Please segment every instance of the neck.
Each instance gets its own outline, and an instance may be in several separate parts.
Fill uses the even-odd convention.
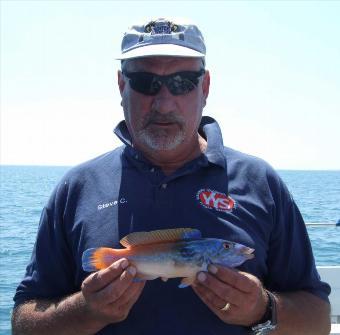
[[[185,145],[185,148],[181,149],[177,148],[173,150],[159,150],[159,151],[142,148],[137,148],[142,151],[145,157],[153,164],[160,167],[165,175],[169,175],[176,171],[180,167],[198,157],[206,151],[207,146],[207,142],[203,137],[198,134],[194,141],[189,145]]]

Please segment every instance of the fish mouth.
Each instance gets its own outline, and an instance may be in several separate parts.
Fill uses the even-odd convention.
[[[242,247],[238,248],[238,252],[237,253],[241,255],[242,255],[248,259],[251,259],[255,257],[253,253],[255,250],[255,249],[244,246],[240,246]]]
[[[248,259],[252,259],[256,256],[253,254],[245,254],[243,255],[246,259],[250,260]]]

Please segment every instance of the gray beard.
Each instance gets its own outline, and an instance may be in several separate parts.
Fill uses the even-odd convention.
[[[178,145],[182,143],[185,137],[185,132],[181,129],[174,135],[169,136],[167,132],[160,130],[156,132],[152,132],[146,129],[142,129],[144,130],[139,131],[137,136],[141,142],[152,150],[163,151],[171,150],[175,149]]]

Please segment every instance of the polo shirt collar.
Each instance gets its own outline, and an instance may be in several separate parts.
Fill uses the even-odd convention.
[[[207,149],[204,154],[207,159],[211,163],[221,166],[222,168],[226,169],[226,159],[224,155],[224,147],[222,135],[220,128],[216,120],[211,117],[207,116],[203,116],[200,125],[199,129],[199,133],[207,140]]]
[[[207,141],[208,146],[206,151],[204,155],[208,162],[218,165],[225,169],[226,169],[226,159],[224,155],[224,149],[223,140],[220,128],[216,120],[211,117],[207,116],[203,116],[199,128],[199,132]],[[124,120],[118,124],[114,130],[114,132],[123,143],[128,146],[130,153],[134,155],[138,154],[137,150],[133,148],[132,144],[132,140],[125,122]]]

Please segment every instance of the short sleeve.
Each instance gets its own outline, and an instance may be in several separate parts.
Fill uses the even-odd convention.
[[[284,291],[303,290],[311,293],[327,301],[330,290],[330,286],[326,283],[321,281],[320,277],[317,271],[311,245],[305,223],[299,210],[291,195],[281,180],[281,190],[275,199],[276,205],[275,216],[274,220],[275,224],[270,241],[267,263],[268,269],[268,276],[265,285],[270,289],[283,292]]]

